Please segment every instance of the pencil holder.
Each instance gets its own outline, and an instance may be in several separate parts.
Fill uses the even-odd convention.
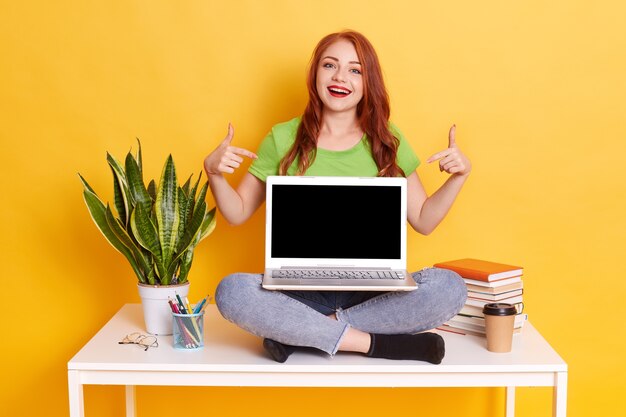
[[[204,311],[196,314],[184,314],[172,313],[173,317],[173,347],[176,349],[191,350],[196,349],[200,349],[204,347]]]

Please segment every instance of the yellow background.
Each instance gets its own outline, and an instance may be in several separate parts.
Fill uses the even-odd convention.
[[[68,414],[66,363],[124,303],[139,302],[135,278],[125,259],[111,248],[92,223],[83,202],[77,172],[81,172],[105,200],[112,200],[110,173],[105,158],[106,150],[121,158],[142,139],[147,177],[157,177],[168,153],[173,153],[180,177],[201,171],[203,157],[221,141],[231,120],[236,129],[235,143],[253,150],[272,125],[298,115],[306,104],[305,68],[315,43],[325,34],[348,27],[364,32],[374,44],[382,62],[392,103],[392,116],[422,159],[446,147],[448,126],[457,123],[457,143],[473,161],[474,171],[446,221],[428,238],[410,233],[410,268],[414,270],[436,262],[461,257],[478,257],[525,266],[525,304],[531,321],[569,364],[569,417],[624,415],[623,387],[624,359],[624,247],[626,71],[626,6],[621,1],[344,1],[145,1],[3,1],[0,7],[0,135],[2,142],[0,230],[2,262],[2,376],[0,402],[6,415],[63,416]],[[138,415],[156,417],[178,413],[182,402],[185,415],[245,415],[300,416],[401,414],[452,416],[500,416],[504,401],[502,389],[288,389],[139,387]],[[263,210],[244,226],[231,227],[219,216],[217,231],[199,246],[191,275],[191,300],[213,292],[221,277],[235,271],[261,271],[263,255]],[[123,415],[122,387],[86,387],[86,412],[89,417]],[[550,416],[551,391],[545,388],[518,389],[517,416]],[[426,188],[432,193],[446,176],[427,164],[418,169]]]

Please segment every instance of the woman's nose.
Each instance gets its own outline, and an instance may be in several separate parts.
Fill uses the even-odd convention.
[[[345,82],[345,76],[340,68],[333,74],[333,77],[332,77],[334,81],[343,82]]]

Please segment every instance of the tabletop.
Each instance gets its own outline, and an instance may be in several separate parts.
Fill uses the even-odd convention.
[[[145,331],[141,304],[125,304],[113,317],[68,363],[68,370],[176,371],[205,371],[312,372],[420,373],[457,372],[554,372],[567,371],[567,365],[530,323],[526,322],[521,333],[514,335],[513,348],[510,353],[494,353],[487,351],[485,338],[438,331],[446,342],[446,355],[440,366],[418,361],[397,361],[369,358],[359,354],[340,352],[333,357],[315,349],[300,350],[293,354],[287,362],[280,364],[269,358],[262,348],[261,339],[244,331],[226,320],[220,315],[215,305],[207,305],[204,323],[205,345],[203,349],[186,351],[173,348],[172,336],[158,336],[159,346],[145,351],[137,345],[123,345],[118,343],[126,334]]]

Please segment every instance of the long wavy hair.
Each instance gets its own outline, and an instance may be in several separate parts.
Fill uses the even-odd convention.
[[[309,100],[301,119],[293,146],[281,161],[279,168],[279,175],[286,175],[290,166],[297,160],[297,168],[296,175],[303,175],[316,158],[317,140],[321,129],[323,110],[323,104],[316,88],[317,75],[322,54],[331,44],[343,39],[350,41],[354,46],[358,57],[361,64],[364,90],[362,99],[357,106],[357,117],[361,128],[367,136],[373,157],[378,169],[378,176],[388,177],[405,176],[403,170],[397,165],[396,158],[399,141],[389,130],[389,121],[390,111],[389,98],[386,90],[378,57],[371,43],[360,33],[348,30],[325,36],[317,45],[311,59],[307,79],[307,85],[309,96]]]

